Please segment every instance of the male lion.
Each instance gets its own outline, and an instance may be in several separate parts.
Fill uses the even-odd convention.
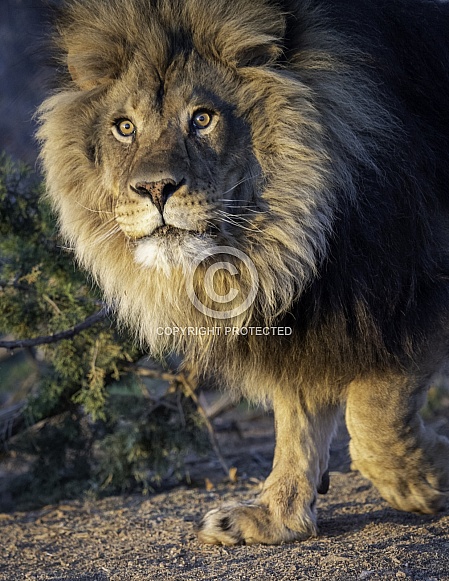
[[[210,543],[283,543],[316,535],[315,494],[327,491],[329,446],[339,409],[345,401],[353,463],[395,508],[432,514],[442,508],[449,493],[449,441],[426,428],[418,415],[431,376],[444,364],[449,342],[449,4],[415,0],[69,0],[61,18],[57,38],[63,72],[60,90],[42,104],[40,138],[49,196],[59,216],[61,229],[81,265],[93,274],[120,318],[152,352],[182,351],[188,364],[253,400],[273,403],[277,435],[273,469],[255,502],[230,504],[207,513],[199,528],[200,540]]]

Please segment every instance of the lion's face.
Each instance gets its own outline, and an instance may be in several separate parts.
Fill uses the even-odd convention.
[[[239,10],[232,9],[226,0],[147,1],[141,0],[97,2],[95,14],[87,0],[69,3],[67,18],[61,25],[59,40],[61,58],[68,72],[59,92],[45,101],[40,111],[42,155],[50,199],[59,217],[62,233],[82,265],[91,272],[121,316],[155,350],[163,341],[155,329],[166,324],[213,325],[217,322],[200,313],[186,294],[186,281],[195,269],[195,285],[200,286],[218,249],[231,249],[226,258],[231,270],[214,271],[218,290],[207,297],[209,309],[229,312],[216,298],[234,290],[243,298],[254,286],[250,269],[241,268],[241,255],[248,256],[258,276],[258,292],[250,307],[226,324],[241,325],[255,319],[274,320],[311,281],[325,253],[334,213],[331,137],[326,131],[321,113],[314,103],[314,92],[279,63],[285,18],[268,0],[239,0]],[[208,263],[198,269],[197,256],[207,255]],[[312,72],[323,65],[309,61]],[[218,268],[224,258],[221,253],[216,261]],[[195,287],[198,296],[206,294]]]
[[[224,242],[230,235],[240,237],[246,216],[258,208],[258,165],[252,151],[251,132],[232,97],[237,90],[220,72],[194,55],[174,60],[162,76],[150,62],[146,64],[144,75],[134,67],[116,85],[104,103],[93,131],[99,132],[94,142],[100,143],[102,174],[109,188],[113,183],[107,202],[114,218],[110,227],[117,225],[132,248],[135,260],[146,267],[167,269],[181,263],[210,243]]]

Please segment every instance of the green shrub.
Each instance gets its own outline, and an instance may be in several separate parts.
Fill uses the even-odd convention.
[[[32,387],[27,391],[22,423],[12,431],[19,432],[9,444],[9,452],[28,454],[32,461],[17,490],[27,491],[30,498],[73,496],[82,490],[113,491],[132,489],[137,485],[146,490],[170,473],[182,477],[182,456],[192,449],[204,449],[205,439],[201,420],[194,404],[179,382],[160,381],[158,390],[153,393],[150,380],[142,378],[138,372],[143,356],[130,339],[119,334],[111,318],[103,315],[101,297],[74,265],[71,253],[60,245],[54,219],[46,203],[41,200],[41,184],[28,169],[0,155],[0,335],[11,335],[17,339],[47,337],[72,328],[100,311],[95,323],[67,339],[27,349],[34,363]],[[21,398],[16,393],[2,395],[11,402]]]

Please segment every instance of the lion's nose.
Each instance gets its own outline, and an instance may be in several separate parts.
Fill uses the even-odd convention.
[[[163,213],[164,207],[168,199],[183,185],[184,181],[177,183],[171,178],[167,178],[159,181],[154,182],[138,181],[132,185],[132,189],[140,195],[149,197],[162,215]]]

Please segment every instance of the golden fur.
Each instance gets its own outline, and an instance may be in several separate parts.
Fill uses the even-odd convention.
[[[376,377],[392,377],[405,395],[421,379],[440,365],[440,351],[424,356],[421,372],[412,374],[394,350],[382,344],[382,334],[366,300],[352,284],[351,315],[333,314],[319,327],[311,306],[298,313],[295,308],[325,274],[337,223],[359,207],[362,175],[381,183],[385,178],[382,161],[394,153],[405,129],[379,96],[379,89],[363,70],[364,52],[330,27],[324,12],[309,1],[292,2],[302,41],[283,66],[288,13],[267,0],[184,0],[70,1],[60,25],[58,43],[64,66],[70,72],[60,90],[42,104],[40,136],[49,197],[58,215],[62,233],[82,266],[94,276],[121,321],[136,331],[137,338],[154,353],[179,350],[199,372],[218,375],[225,384],[255,400],[273,402],[277,421],[277,448],[274,469],[259,500],[254,505],[225,507],[206,516],[200,537],[207,542],[279,542],[303,538],[316,532],[314,506],[316,490],[326,478],[329,444],[340,403],[362,383],[366,385]],[[447,470],[434,468],[431,494],[424,486],[396,498],[396,484],[378,484],[384,465],[364,469],[396,507],[427,512],[440,507],[449,487]],[[186,293],[186,281],[193,275],[193,287],[203,305],[220,313],[236,307],[255,284],[250,272],[233,253],[218,254],[224,246],[247,254],[258,272],[258,291],[254,301],[240,314],[226,319],[201,313]],[[207,270],[218,259],[235,266],[240,275],[220,268],[213,279],[218,296],[236,288],[238,295],[225,305],[208,296],[203,287]],[[292,339],[225,333],[225,327],[272,326],[294,325]],[[349,325],[354,316],[356,341],[334,349],[331,343],[340,341],[336,321]],[[196,111],[212,111],[213,122],[205,131],[191,126]],[[161,328],[188,327],[221,330],[197,335],[160,333]],[[365,461],[358,451],[370,446],[371,430],[360,445],[354,437],[353,454],[362,467]],[[174,229],[160,228],[162,217],[156,203],[170,183],[163,218]],[[116,132],[120,119],[131,120],[136,132],[131,138]],[[421,460],[424,448],[418,435],[407,444]],[[334,286],[352,275],[350,266],[342,268]],[[196,258],[204,252],[211,254],[191,273]],[[400,436],[390,425],[387,446]],[[346,365],[357,351],[359,364]],[[375,400],[381,406],[387,390]],[[411,468],[409,480],[419,479]],[[438,444],[447,455],[447,442]]]

